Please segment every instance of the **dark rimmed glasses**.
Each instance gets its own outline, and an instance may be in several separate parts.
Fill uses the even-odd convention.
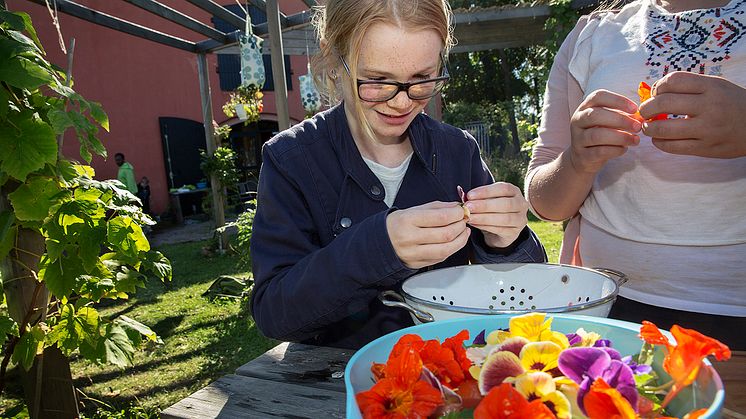
[[[356,79],[358,96],[361,100],[369,102],[386,102],[392,99],[402,91],[406,92],[407,96],[413,100],[421,100],[428,99],[438,94],[442,89],[450,77],[443,58],[441,55],[442,71],[442,75],[438,77],[414,82],[403,83],[392,81],[364,80]],[[339,56],[343,65],[349,76],[351,77],[351,72],[343,57]]]

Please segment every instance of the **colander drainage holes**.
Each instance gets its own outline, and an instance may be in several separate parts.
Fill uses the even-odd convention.
[[[436,296],[432,296],[432,299],[435,301],[437,301],[437,297]]]
[[[453,301],[449,301],[449,303],[452,307],[454,305]]]
[[[586,297],[585,301],[588,302],[589,302],[590,298],[591,297]]]
[[[533,300],[533,296],[529,295],[528,298],[529,300]]]
[[[497,298],[498,297],[493,295],[492,298],[492,300],[496,300]]]
[[[561,278],[561,282],[567,284],[569,281],[569,276],[567,275],[563,275]]]

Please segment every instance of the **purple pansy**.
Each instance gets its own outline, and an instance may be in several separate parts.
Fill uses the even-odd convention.
[[[483,329],[474,339],[472,343],[472,345],[486,345],[485,334],[485,330]]]
[[[621,393],[636,410],[638,394],[635,384],[632,368],[620,360],[619,354],[616,350],[606,347],[578,347],[565,349],[560,355],[558,361],[559,369],[566,377],[579,384],[577,399],[578,405],[583,413],[586,414],[583,401],[585,395],[589,392],[591,385],[596,378],[602,378],[607,384]]]
[[[568,340],[570,346],[574,346],[581,343],[582,342],[582,338],[579,334],[575,333],[568,333],[570,334],[566,334],[566,336]]]
[[[652,370],[652,366],[644,364],[639,364],[633,361],[631,356],[626,356],[621,359],[621,361],[628,365],[633,372],[634,375],[638,375],[650,373]]]

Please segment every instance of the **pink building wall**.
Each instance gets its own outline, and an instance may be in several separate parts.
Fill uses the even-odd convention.
[[[101,130],[100,138],[108,150],[109,158],[94,157],[92,163],[98,179],[116,178],[117,168],[113,157],[116,152],[124,153],[127,159],[135,168],[137,179],[147,175],[151,185],[151,209],[156,214],[168,211],[169,197],[158,117],[176,117],[202,121],[197,58],[195,54],[123,33],[60,13],[59,17],[60,29],[67,45],[75,37],[75,45],[73,69],[74,89],[88,99],[101,103],[109,117],[111,133]],[[102,0],[78,0],[80,4],[152,29],[193,42],[203,41],[206,37],[122,1]],[[46,8],[23,0],[5,0],[9,10],[29,13],[50,61],[63,68],[67,68],[67,61],[60,48],[56,29]],[[287,91],[291,124],[303,120],[304,112],[300,100],[298,76],[306,73],[306,58],[302,56],[290,56],[293,90]],[[214,119],[220,123],[227,119],[220,109],[228,95],[220,90],[216,56],[211,54],[208,58],[209,73]],[[163,4],[178,10],[210,26],[211,15],[184,1],[160,0]],[[277,121],[274,92],[265,92],[262,119]],[[279,7],[287,16],[307,9],[301,0],[282,0]],[[77,142],[69,132],[65,142],[64,154],[69,157],[79,159]],[[220,4],[235,4],[231,1],[221,0]]]

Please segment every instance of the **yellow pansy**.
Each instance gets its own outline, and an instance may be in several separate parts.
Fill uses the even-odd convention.
[[[526,370],[541,371],[547,372],[558,368],[558,358],[563,349],[554,342],[542,341],[544,342],[531,342],[523,346],[519,356],[522,365]]]
[[[564,394],[557,390],[555,383],[552,378],[548,373],[539,371],[531,371],[522,374],[512,380],[516,390],[529,400],[529,401],[539,399],[556,415],[558,419],[565,419],[571,417],[571,403]]]

